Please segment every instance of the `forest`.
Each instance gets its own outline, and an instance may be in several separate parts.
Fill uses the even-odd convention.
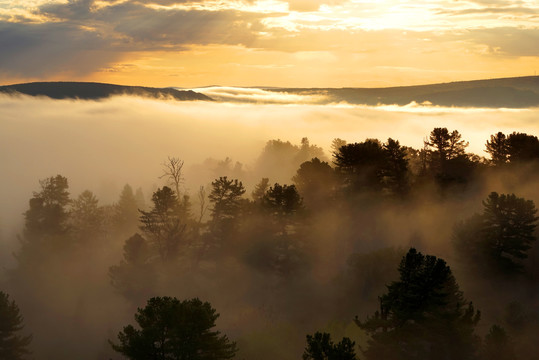
[[[253,169],[229,158],[205,163],[214,179],[193,191],[185,188],[185,163],[180,154],[163,159],[162,172],[154,175],[162,184],[149,191],[126,184],[115,202],[103,204],[90,189],[72,195],[69,179],[59,173],[37,180],[25,212],[12,267],[4,267],[0,280],[0,359],[166,359],[355,360],[419,360],[427,359],[522,360],[539,358],[539,246],[536,241],[539,164],[539,138],[528,133],[495,133],[485,140],[484,156],[467,152],[468,143],[457,130],[438,127],[426,134],[422,149],[404,146],[396,139],[333,140],[329,156],[305,137],[297,144],[277,139],[266,142]]]

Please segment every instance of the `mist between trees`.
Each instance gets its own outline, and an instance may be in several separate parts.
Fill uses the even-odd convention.
[[[215,326],[221,332],[202,344],[221,344],[220,352],[176,358],[300,359],[447,359],[538,359],[539,248],[536,239],[539,162],[539,140],[533,135],[495,133],[486,142],[487,159],[467,152],[468,143],[457,130],[434,127],[419,150],[401,145],[397,139],[333,139],[331,159],[305,137],[297,144],[279,140],[269,140],[252,168],[228,158],[208,161],[200,171],[211,176],[211,182],[185,188],[185,163],[180,154],[165,158],[155,176],[160,185],[152,189],[139,189],[126,184],[113,203],[102,203],[90,189],[72,195],[69,179],[58,173],[36,181],[35,191],[28,201],[12,266],[6,269],[0,288],[6,301],[0,312],[23,316],[11,331],[20,335],[21,347],[32,352],[26,358],[45,359],[106,359],[137,358],[129,340],[156,346],[151,337],[137,337],[137,326],[148,327],[156,308],[165,311],[180,323],[186,319],[207,318],[206,329]],[[173,343],[158,345],[162,352],[186,348]]]

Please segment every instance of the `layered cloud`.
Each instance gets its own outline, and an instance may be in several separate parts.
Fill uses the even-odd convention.
[[[458,63],[449,68],[443,61],[453,53],[466,54],[466,62],[482,62],[475,69],[485,68],[499,57],[537,57],[536,43],[539,36],[539,4],[534,1],[420,1],[315,0],[114,0],[23,1],[15,2],[2,0],[0,4],[0,44],[2,51],[0,70],[3,78],[49,78],[61,75],[79,78],[101,76],[112,69],[119,71],[131,65],[131,70],[144,67],[162,75],[169,70],[162,67],[163,58],[171,63],[204,58],[205,47],[211,50],[211,65],[220,62],[217,46],[224,52],[233,49],[247,60],[239,62],[242,66],[272,66],[277,56],[273,52],[300,54],[296,59],[287,56],[287,68],[304,66],[302,52],[314,53],[312,65],[323,71],[340,67],[354,74],[353,63],[366,66],[410,67],[407,58],[416,58],[423,71],[437,70],[442,67],[463,73],[471,70]],[[268,55],[265,61],[259,59],[253,64],[253,52],[264,52]],[[188,73],[202,70],[192,64],[184,68]],[[273,69],[272,74],[289,74],[285,71]],[[404,64],[396,64],[395,59],[403,59]]]

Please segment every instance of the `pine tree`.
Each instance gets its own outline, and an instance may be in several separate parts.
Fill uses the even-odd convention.
[[[32,339],[32,335],[24,336],[18,334],[23,328],[23,318],[18,307],[15,302],[9,300],[9,295],[1,291],[0,292],[0,359],[13,360],[23,359],[25,355],[29,354],[28,347]]]

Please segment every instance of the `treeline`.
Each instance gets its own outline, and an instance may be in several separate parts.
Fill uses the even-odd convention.
[[[248,170],[227,158],[213,169],[223,173],[191,195],[184,190],[184,162],[178,157],[169,157],[163,165],[163,186],[153,191],[150,201],[126,184],[114,205],[102,205],[89,189],[72,199],[67,179],[60,175],[40,180],[40,187],[29,201],[14,268],[8,270],[4,287],[13,296],[25,317],[25,331],[33,332],[32,345],[28,336],[19,334],[19,341],[2,348],[18,348],[15,358],[22,358],[31,347],[36,359],[115,358],[118,352],[132,359],[196,358],[232,358],[237,352],[244,358],[271,359],[307,359],[531,359],[539,357],[539,346],[532,340],[539,329],[536,303],[539,299],[539,250],[535,243],[537,218],[534,200],[539,199],[534,185],[539,175],[539,138],[523,133],[493,134],[484,147],[489,159],[465,152],[468,145],[459,132],[435,127],[419,150],[404,146],[396,140],[367,139],[353,144],[337,138],[332,142],[332,161],[325,158],[322,150],[304,138],[299,146],[278,140],[268,141],[256,166],[258,173],[269,172],[248,191],[241,176],[249,177]],[[186,330],[179,323],[199,324],[195,314],[208,320],[200,329],[203,340],[192,346],[183,336]],[[224,328],[237,342],[210,331],[217,317],[213,308],[198,297],[209,300],[223,311]],[[18,318],[8,334],[24,333],[17,308],[6,299],[0,311]],[[212,356],[178,355],[181,347],[215,346]],[[155,327],[177,327],[170,343],[157,345]],[[117,336],[121,325],[148,301],[147,307],[138,311],[136,318],[141,330],[128,326]],[[159,323],[163,309],[172,323]],[[290,182],[275,182],[270,179],[289,178]],[[335,344],[330,337],[343,337]],[[436,255],[424,255],[416,249]]]

